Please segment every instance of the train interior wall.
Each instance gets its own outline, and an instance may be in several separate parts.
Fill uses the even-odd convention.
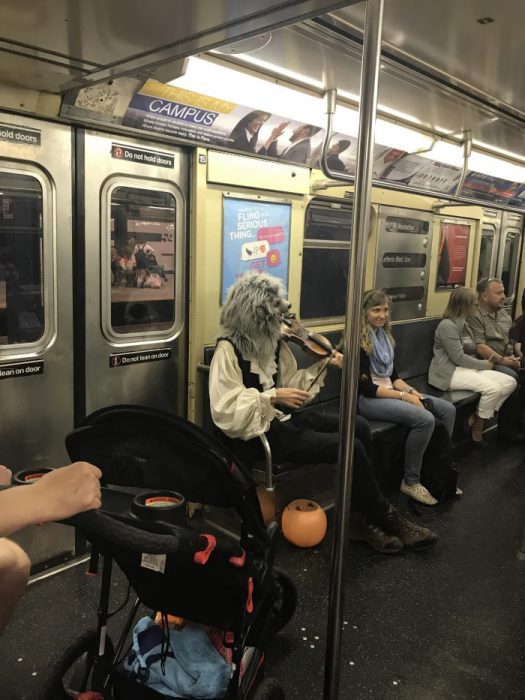
[[[440,531],[441,542],[436,552],[424,560],[412,556],[389,562],[352,544],[353,569],[347,574],[346,597],[361,607],[344,618],[350,631],[345,639],[341,697],[469,698],[517,698],[522,696],[523,672],[515,655],[521,647],[519,625],[515,624],[523,598],[520,572],[513,558],[522,512],[519,495],[523,480],[521,446],[504,453],[494,444],[484,456],[472,455],[461,462],[464,470],[465,501],[434,515],[422,514],[422,521]],[[289,297],[295,311],[300,311],[306,210],[313,201],[348,203],[353,187],[344,185],[321,189],[317,187],[325,178],[319,171],[196,147],[188,150],[187,265],[185,320],[187,327],[187,394],[184,411],[190,420],[201,422],[203,377],[197,366],[202,363],[204,347],[213,344],[218,332],[222,281],[223,200],[228,197],[290,203]],[[32,586],[13,622],[2,666],[8,700],[34,699],[44,667],[57,659],[72,632],[93,626],[96,602],[93,586],[88,589],[80,567]],[[298,616],[269,653],[270,674],[280,676],[288,697],[321,697],[324,614],[328,586],[329,540],[318,551],[298,551],[283,543],[278,562],[297,578],[302,596]],[[484,205],[443,206],[433,211],[438,199],[374,186],[367,252],[366,287],[374,286],[382,207],[391,207],[427,213],[433,221],[425,317],[440,316],[450,291],[436,289],[440,221],[444,218],[465,222],[470,226],[465,285],[476,285],[483,225]],[[59,97],[1,86],[3,121],[9,122],[13,112],[28,111],[44,120],[57,118],[60,106]],[[69,599],[60,613],[69,633],[49,639],[49,631],[56,623],[57,600]],[[320,331],[341,330],[343,318],[314,319],[311,327]],[[525,283],[525,268],[521,251],[514,313],[520,313],[519,303]],[[37,548],[52,556],[55,533],[47,526],[41,530],[49,542],[47,547],[40,533]],[[166,141],[155,143],[136,134],[129,139],[166,149]],[[34,531],[26,531],[19,540],[28,547],[35,539]],[[320,587],[312,583],[311,571],[324,570]],[[125,594],[125,583],[119,580],[114,590],[117,598]],[[488,537],[485,531],[488,522],[496,523]],[[296,668],[310,668],[312,673],[298,674]],[[164,400],[160,393],[155,402],[162,409]],[[477,578],[484,575],[486,584],[479,588]],[[14,438],[1,431],[1,442]],[[486,568],[480,574],[476,567],[482,560]],[[117,140],[125,141],[127,135],[120,133]],[[57,447],[63,451],[63,434]],[[506,502],[502,518],[500,503]]]

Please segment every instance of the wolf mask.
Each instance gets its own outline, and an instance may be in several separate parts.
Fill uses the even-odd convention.
[[[282,314],[288,311],[291,306],[286,299],[286,292],[282,283],[279,279],[266,273],[249,272],[244,274],[229,290],[227,298],[222,310],[220,321],[223,331],[222,336],[229,338],[246,360],[255,360],[261,365],[274,356],[277,344],[281,337]]]

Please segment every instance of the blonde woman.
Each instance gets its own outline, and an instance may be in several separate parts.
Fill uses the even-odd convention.
[[[451,294],[441,322],[436,328],[432,360],[429,371],[429,383],[442,390],[468,390],[480,392],[481,396],[476,412],[469,421],[472,440],[477,446],[486,446],[483,436],[485,420],[490,419],[517,387],[517,381],[508,375],[493,370],[493,363],[487,360],[475,358],[476,344],[466,321],[476,314],[478,296],[472,289],[462,287],[454,290]]]
[[[426,397],[408,384],[398,376],[394,364],[394,341],[391,333],[389,316],[390,302],[388,296],[381,290],[376,289],[365,292],[361,325],[361,336],[359,398],[359,413],[369,420],[381,420],[393,422],[407,427],[409,431],[405,447],[404,479],[401,484],[401,492],[426,505],[435,505],[437,501],[420,481],[422,459],[435,427],[435,416],[444,424],[449,435],[452,433],[455,417],[455,409],[452,403],[435,397]],[[431,398],[433,413],[426,409],[421,401],[426,398]]]

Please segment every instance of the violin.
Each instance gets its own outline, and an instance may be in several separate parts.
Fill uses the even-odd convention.
[[[334,353],[334,349],[330,341],[324,335],[309,332],[297,319],[294,313],[282,317],[282,323],[281,334],[283,339],[288,342],[293,342],[297,344],[309,355],[315,359],[319,360],[332,357]]]

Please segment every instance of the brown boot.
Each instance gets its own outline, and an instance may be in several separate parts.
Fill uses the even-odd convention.
[[[407,519],[391,505],[390,505],[385,517],[385,520],[382,524],[386,533],[398,537],[407,549],[415,551],[420,551],[435,545],[438,539],[437,534],[425,527],[417,525]]]
[[[352,541],[364,541],[376,551],[386,554],[396,554],[403,550],[403,543],[398,537],[388,534],[380,527],[368,522],[362,513],[351,513],[350,530],[349,536]]]

